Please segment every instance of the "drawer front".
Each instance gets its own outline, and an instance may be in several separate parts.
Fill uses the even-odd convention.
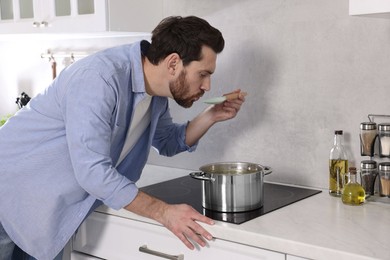
[[[102,258],[99,258],[92,256],[77,252],[71,252],[70,257],[71,260],[102,260]]]
[[[86,220],[79,229],[73,240],[73,249],[80,252],[104,259],[123,260],[127,260],[131,257],[138,259],[154,260],[159,259],[184,259],[188,260],[195,259],[223,259],[223,257],[234,258],[245,260],[263,259],[284,260],[285,256],[284,254],[244,245],[218,239],[209,242],[208,246],[204,248],[198,248],[192,251],[186,248],[183,243],[167,229],[161,226],[134,220],[127,219],[111,215],[93,212]]]

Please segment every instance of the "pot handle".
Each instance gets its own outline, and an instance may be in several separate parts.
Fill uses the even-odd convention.
[[[215,179],[214,178],[205,176],[206,173],[202,172],[191,172],[189,175],[193,178],[198,180],[209,181],[215,181]]]
[[[268,174],[272,173],[272,168],[268,166],[263,166],[264,170],[263,168],[264,175],[268,175]]]

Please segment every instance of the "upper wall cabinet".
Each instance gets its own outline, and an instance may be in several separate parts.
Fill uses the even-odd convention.
[[[8,33],[12,34],[23,33],[91,33],[112,31],[131,32],[150,32],[158,23],[163,17],[163,0],[148,0],[143,1],[135,0],[32,0],[0,0],[0,33]]]
[[[349,0],[349,14],[352,15],[360,15],[373,17],[384,18],[390,18],[390,0]]]

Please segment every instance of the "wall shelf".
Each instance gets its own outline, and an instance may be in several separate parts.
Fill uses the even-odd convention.
[[[390,0],[349,0],[349,15],[358,16],[366,16],[376,18],[385,18],[390,19]]]

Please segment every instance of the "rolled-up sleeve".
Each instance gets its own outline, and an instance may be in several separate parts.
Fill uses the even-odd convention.
[[[98,74],[91,70],[79,70],[67,80],[66,93],[59,93],[60,105],[65,121],[67,140],[75,177],[82,188],[91,195],[113,209],[119,209],[130,203],[138,193],[138,189],[135,184],[117,171],[113,165],[110,153],[111,146],[113,114],[116,108],[118,94],[116,88],[111,86]]]

